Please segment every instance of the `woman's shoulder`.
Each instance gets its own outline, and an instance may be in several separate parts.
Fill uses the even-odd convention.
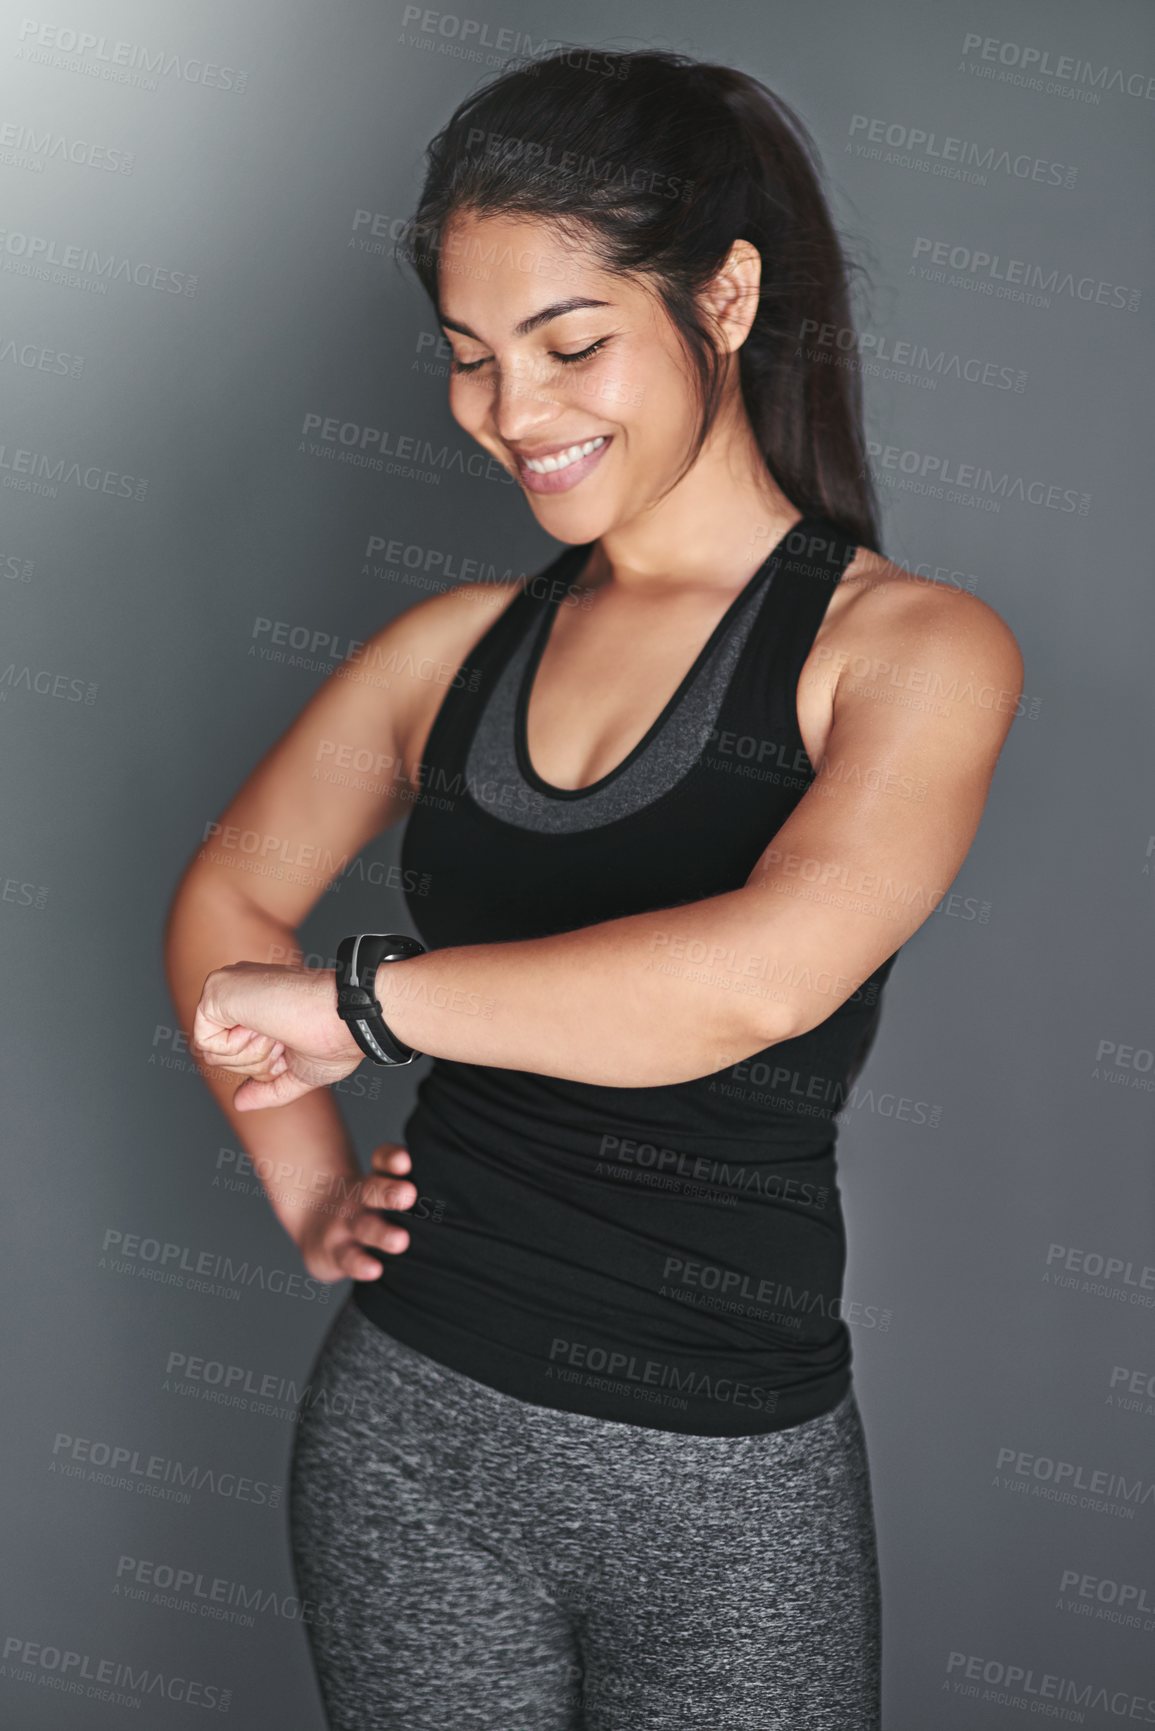
[[[839,609],[831,608],[829,641],[834,650],[913,668],[919,663],[956,673],[965,665],[975,675],[1019,690],[1023,671],[1022,652],[1011,626],[995,607],[968,589],[908,569],[868,547],[859,547],[838,584]]]
[[[505,614],[524,585],[524,580],[516,577],[506,580],[463,582],[408,605],[378,630],[370,644],[388,651],[391,656],[399,655],[461,667],[497,619]]]

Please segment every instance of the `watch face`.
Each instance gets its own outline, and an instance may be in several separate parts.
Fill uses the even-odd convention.
[[[424,947],[417,941],[407,937],[398,935],[391,938],[388,949],[381,959],[388,960],[407,959],[416,954],[424,953]]]

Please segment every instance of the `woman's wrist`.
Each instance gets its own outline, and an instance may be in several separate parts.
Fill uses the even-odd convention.
[[[379,963],[375,977],[375,995],[381,1007],[383,1019],[390,1030],[403,1044],[421,1050],[422,1042],[418,1036],[419,1008],[414,993],[414,969],[419,968],[425,958],[420,955],[397,961]]]
[[[338,984],[336,969],[316,969],[318,994],[324,1005],[326,1037],[336,1043],[335,1056],[341,1057],[345,1055],[359,1063],[363,1054],[352,1034],[348,1024],[338,1013]]]
[[[347,1216],[359,1206],[359,1191],[365,1177],[352,1153],[348,1153],[338,1166],[310,1174],[308,1192],[300,1211],[293,1219],[282,1223],[298,1249],[304,1251],[322,1239],[334,1219]]]
[[[382,962],[375,971],[373,989],[388,1028],[406,1045],[420,1049],[421,1043],[414,1032],[417,1004],[413,994],[411,970],[424,959],[418,956],[394,962]],[[337,1006],[338,983],[336,969],[322,971],[318,986],[324,1001],[328,1029],[338,1044],[338,1052],[359,1063],[365,1054],[354,1038],[347,1022],[339,1016]]]

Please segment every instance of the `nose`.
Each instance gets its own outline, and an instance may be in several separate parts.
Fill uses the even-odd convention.
[[[510,443],[525,441],[548,427],[557,416],[558,408],[556,380],[549,381],[550,369],[528,357],[505,362],[496,372],[492,411],[495,428],[503,441]]]

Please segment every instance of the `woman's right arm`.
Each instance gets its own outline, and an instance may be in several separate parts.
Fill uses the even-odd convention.
[[[171,901],[164,938],[165,968],[180,1024],[188,1036],[204,982],[212,970],[242,960],[298,964],[303,960],[296,930],[333,880],[372,838],[410,811],[420,774],[412,749],[419,755],[448,683],[436,670],[449,664],[454,672],[513,590],[467,584],[408,609],[368,641],[361,652],[333,672],[247,778],[190,861]],[[328,1089],[317,1089],[284,1107],[242,1114],[231,1106],[238,1078],[202,1068],[201,1074],[251,1161],[278,1219],[316,1279],[376,1278],[382,1263],[358,1246],[367,1242],[393,1254],[407,1248],[408,1233],[366,1209],[409,1207],[418,1192],[401,1177],[409,1168],[408,1154],[399,1148],[389,1161],[377,1160],[378,1174],[363,1177],[337,1104]]]
[[[238,1077],[202,1068],[200,1072],[233,1130],[233,1145],[245,1150],[280,1223],[298,1249],[309,1272],[318,1279],[375,1278],[381,1274],[381,1262],[357,1246],[368,1241],[393,1254],[408,1246],[408,1233],[376,1216],[359,1218],[366,1207],[404,1208],[416,1197],[410,1185],[397,1192],[409,1161],[399,1156],[392,1168],[398,1175],[387,1197],[387,1179],[377,1178],[366,1188],[354,1149],[331,1090],[317,1089],[284,1107],[242,1114],[231,1105]],[[194,872],[185,881],[173,902],[166,935],[166,968],[181,1027],[189,1032],[205,976],[214,969],[240,959],[300,963],[301,951],[294,930],[245,895],[232,893],[230,884]]]

